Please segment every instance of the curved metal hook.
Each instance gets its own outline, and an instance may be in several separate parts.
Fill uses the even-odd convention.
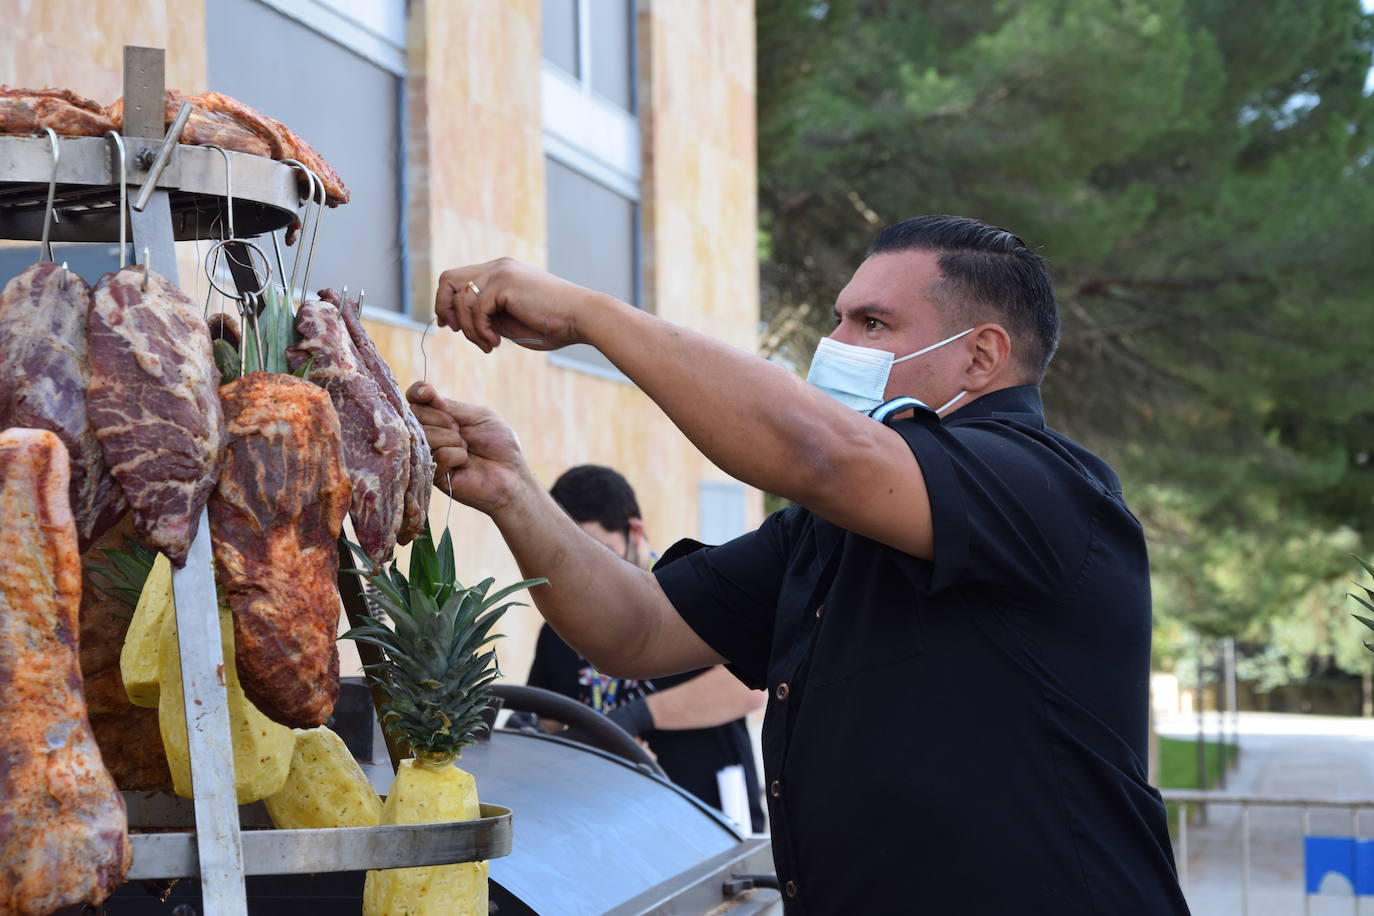
[[[221,153],[225,166],[225,206],[227,213],[228,236],[213,245],[207,253],[204,267],[209,282],[214,289],[228,298],[234,299],[246,306],[248,299],[263,293],[271,281],[271,267],[265,254],[255,243],[237,238],[234,225],[234,200],[232,190],[232,165],[227,150],[215,144],[205,144],[206,148],[213,149]],[[264,278],[256,289],[247,290],[239,288],[235,293],[230,293],[218,285],[215,278],[220,258],[231,243],[243,247],[248,253],[248,267],[256,275]],[[252,260],[253,251],[262,259],[264,270],[260,275]],[[234,256],[232,251],[227,255],[231,260]]]
[[[313,256],[324,208],[325,194],[322,180],[310,169],[298,160],[285,158],[282,163],[298,169],[305,174],[309,182],[309,192],[305,199],[306,207],[302,215],[301,231],[302,235],[301,246],[293,263],[291,282],[292,296],[296,287],[296,278],[301,261],[301,255],[305,253],[305,270],[301,278],[301,298],[304,299],[307,293],[308,279],[313,261]],[[307,252],[302,251],[306,248],[304,237],[310,211],[309,206],[315,203],[315,219]]]
[[[43,228],[41,238],[41,258],[50,261],[54,260],[52,253],[50,239],[50,228],[52,223],[58,220],[56,211],[54,207],[58,168],[60,157],[60,150],[58,142],[58,136],[52,127],[43,127],[50,140],[52,155],[52,171],[49,184],[43,221]]]
[[[106,132],[105,136],[114,142],[118,155],[119,208],[118,212],[119,226],[119,268],[123,269],[126,265],[127,253],[127,189],[126,152],[122,137],[117,131],[112,130]]]

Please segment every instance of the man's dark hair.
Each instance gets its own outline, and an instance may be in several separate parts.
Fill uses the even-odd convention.
[[[932,295],[952,308],[951,320],[963,326],[995,316],[1013,338],[1013,357],[1026,371],[1031,382],[1040,383],[1059,343],[1059,318],[1057,302],[1044,260],[1013,233],[971,218],[946,215],[930,215],[907,219],[883,229],[871,244],[867,255],[908,250],[937,251],[942,280]]]
[[[641,514],[634,491],[626,479],[618,472],[608,467],[593,465],[581,465],[565,471],[554,484],[550,492],[554,499],[572,519],[580,524],[593,520],[611,532],[628,532],[631,518],[640,518]]]

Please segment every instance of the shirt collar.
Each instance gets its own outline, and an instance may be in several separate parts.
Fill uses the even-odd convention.
[[[984,395],[952,412],[942,419],[945,424],[966,420],[989,418],[1017,420],[1039,428],[1044,428],[1043,406],[1039,387],[1035,385],[1022,385],[1000,389]]]

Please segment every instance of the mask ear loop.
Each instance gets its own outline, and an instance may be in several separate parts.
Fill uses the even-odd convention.
[[[976,328],[971,327],[965,330],[915,352],[903,357],[894,359],[893,363],[899,363],[919,356],[932,351],[961,338],[973,332]]]

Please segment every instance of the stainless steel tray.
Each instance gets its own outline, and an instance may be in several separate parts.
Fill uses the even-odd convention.
[[[118,240],[118,153],[111,139],[88,137],[64,137],[60,138],[55,204],[59,219],[51,225],[50,238],[55,241],[113,242]],[[226,171],[225,160],[216,149],[179,144],[156,184],[168,190],[175,240],[221,237],[225,230],[224,202]],[[53,173],[52,147],[47,136],[0,136],[0,239],[40,240],[49,181]],[[287,226],[295,220],[300,198],[297,170],[272,159],[228,151],[232,180],[235,228],[240,236],[253,236]],[[148,150],[156,150],[161,141],[125,136],[125,169],[131,197],[147,177]]]
[[[483,861],[510,854],[512,833],[510,809],[482,803],[480,819],[455,823],[299,830],[245,829],[241,835],[244,875],[268,875],[351,871]],[[133,858],[127,880],[142,880],[198,877],[199,871],[195,833],[189,832],[132,833]]]

